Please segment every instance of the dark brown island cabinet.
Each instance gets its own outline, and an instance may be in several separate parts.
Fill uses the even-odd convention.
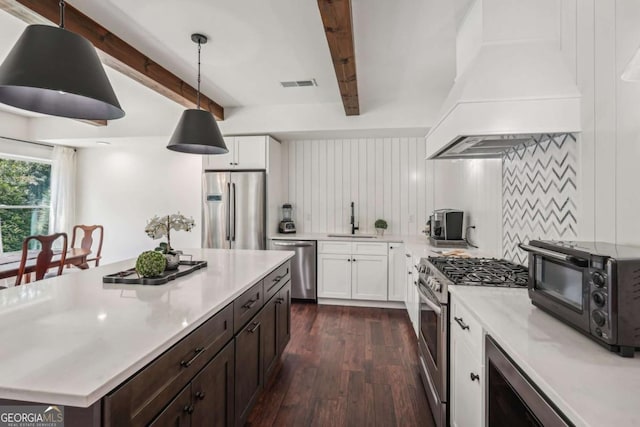
[[[184,338],[89,408],[65,407],[65,427],[102,426],[106,427],[149,426],[195,427],[200,426],[243,426],[252,408],[266,384],[271,380],[283,352],[290,339],[290,315],[291,303],[290,262],[287,261],[258,282]]]

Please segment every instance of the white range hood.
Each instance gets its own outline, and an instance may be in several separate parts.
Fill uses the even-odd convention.
[[[427,157],[431,159],[440,158],[481,158],[500,157],[505,150],[542,134],[580,132],[580,93],[576,86],[574,77],[569,73],[560,49],[560,42],[552,39],[512,40],[508,38],[496,41],[483,41],[478,47],[474,56],[456,80],[442,108],[440,117],[427,135]],[[492,0],[484,0],[485,6],[480,15],[485,19],[491,11],[500,10]],[[526,2],[536,8],[535,0]],[[486,4],[491,2],[494,8],[487,8]]]

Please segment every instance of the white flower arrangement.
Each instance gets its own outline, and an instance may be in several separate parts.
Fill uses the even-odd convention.
[[[170,253],[172,250],[170,242],[170,232],[172,229],[178,231],[191,231],[195,225],[195,223],[192,217],[188,218],[178,212],[177,214],[165,215],[160,217],[156,215],[148,221],[145,230],[148,236],[155,240],[164,237],[162,236],[167,236],[167,244],[161,243],[159,248],[165,253]]]

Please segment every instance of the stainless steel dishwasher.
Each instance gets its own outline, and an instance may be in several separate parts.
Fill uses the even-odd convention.
[[[271,240],[268,248],[274,250],[281,250],[294,251],[295,255],[291,260],[291,297],[294,299],[309,300],[317,301],[316,250],[317,241],[301,240],[297,241],[281,240]]]

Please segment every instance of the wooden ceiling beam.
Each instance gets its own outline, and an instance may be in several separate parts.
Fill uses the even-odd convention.
[[[346,115],[360,115],[357,81],[351,5],[351,0],[318,0],[318,5],[331,55]]]
[[[73,6],[66,4],[65,9],[65,28],[86,38],[97,48],[103,63],[174,101],[188,108],[195,108],[197,100],[197,90],[151,59],[92,19],[85,15]],[[59,23],[59,0],[0,0],[0,10],[4,10],[29,24],[44,24]],[[213,100],[201,93],[201,108],[210,112],[219,120],[224,120],[224,109]]]

